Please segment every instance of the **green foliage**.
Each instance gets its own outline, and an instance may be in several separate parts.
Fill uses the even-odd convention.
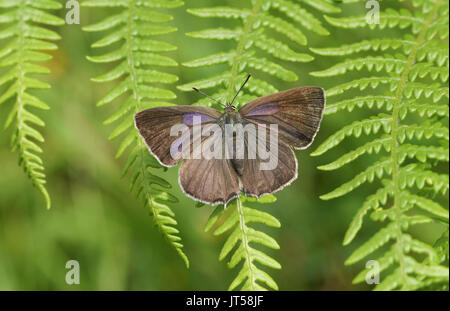
[[[237,25],[234,29],[221,27],[186,33],[190,37],[198,39],[221,40],[233,40],[237,44],[235,49],[206,56],[183,63],[184,66],[194,68],[226,64],[228,69],[217,75],[178,86],[181,91],[191,91],[193,85],[201,89],[219,88],[212,96],[217,99],[224,98],[230,102],[249,71],[255,74],[237,100],[236,107],[257,97],[277,92],[277,88],[267,80],[272,77],[283,82],[291,82],[299,80],[297,74],[280,63],[287,61],[293,63],[311,62],[314,58],[310,54],[297,52],[301,46],[306,46],[308,41],[303,31],[305,29],[317,35],[329,35],[328,30],[323,27],[321,21],[309,12],[310,6],[322,12],[334,13],[340,10],[325,1],[305,1],[301,4],[287,0],[275,0],[267,1],[257,0],[251,2],[251,8],[239,8],[222,6],[207,8],[188,9],[189,13],[200,18],[217,18],[237,20]],[[247,227],[248,222],[260,222],[272,226],[279,226],[279,222],[270,215],[249,207],[243,207],[239,199],[231,206],[233,210],[215,234],[223,233],[239,222],[222,249],[220,260],[225,257],[240,240],[241,242],[231,259],[228,267],[233,268],[244,258],[244,263],[238,275],[229,287],[231,291],[243,283],[242,290],[257,290],[266,289],[256,281],[264,282],[269,289],[278,289],[277,284],[269,275],[255,265],[255,261],[266,266],[278,269],[282,267],[273,259],[261,252],[249,246],[249,242],[255,242],[273,248],[278,248],[278,244],[270,237],[264,233]],[[212,101],[203,97],[193,105],[213,105]],[[208,224],[207,229],[216,219],[216,213],[224,208],[220,207],[213,214],[213,220]],[[243,202],[251,198],[242,198]],[[284,14],[283,18],[277,16]],[[282,42],[279,38],[285,38]]]
[[[253,98],[277,92],[276,87],[259,77],[259,72],[268,76],[272,76],[282,81],[291,82],[299,80],[297,74],[276,61],[285,61],[296,63],[309,62],[314,59],[310,54],[297,52],[300,46],[307,46],[307,38],[302,29],[306,29],[318,35],[328,35],[329,33],[317,18],[301,5],[292,1],[284,0],[260,1],[251,1],[252,7],[248,8],[214,7],[210,8],[188,9],[189,13],[201,18],[220,18],[238,20],[238,26],[232,29],[220,27],[187,33],[190,37],[199,39],[230,40],[236,41],[237,45],[235,49],[205,56],[182,64],[187,67],[202,67],[223,64],[228,64],[231,69],[217,75],[177,87],[183,91],[191,91],[192,84],[201,89],[218,87],[222,88],[212,96],[218,98],[225,97],[229,102],[246,76],[246,72],[254,72],[255,74],[244,93],[238,99],[241,104]],[[335,12],[339,10],[324,1],[317,1],[314,7],[324,12]],[[201,105],[211,105],[211,100],[203,99],[195,103]],[[274,15],[279,12],[285,14],[288,18],[281,18]],[[311,1],[303,1],[308,5],[313,6]],[[280,41],[279,37],[284,38],[284,41]],[[289,46],[296,46],[295,50]]]
[[[368,24],[365,15],[345,18],[326,17],[327,21],[335,27],[353,29],[369,27],[382,37],[334,47],[311,49],[318,54],[328,56],[346,56],[350,58],[327,69],[311,73],[315,77],[349,76],[350,82],[341,83],[327,90],[330,105],[326,109],[326,116],[360,108],[372,113],[371,117],[353,122],[344,126],[325,140],[312,155],[322,155],[343,142],[346,138],[364,138],[364,143],[359,147],[346,153],[333,162],[318,168],[329,171],[338,169],[366,155],[371,155],[375,162],[353,178],[320,198],[327,200],[340,197],[367,183],[374,183],[379,180],[375,193],[367,197],[348,228],[343,244],[347,245],[352,242],[362,226],[364,216],[369,213],[372,220],[382,222],[383,226],[371,238],[356,249],[347,260],[345,264],[354,264],[366,258],[377,259],[382,273],[381,282],[374,288],[378,290],[448,289],[448,220],[449,216],[448,203],[449,175],[436,173],[433,169],[449,162],[448,100],[449,96],[448,82],[449,72],[448,21],[449,1],[435,0],[412,1],[414,10],[388,8],[380,13],[380,24]],[[414,237],[410,228],[425,223],[440,223],[446,230],[433,246]],[[385,33],[386,28],[400,28],[405,34],[401,37],[388,38]],[[364,282],[368,268],[356,276],[354,283]],[[374,155],[383,155],[378,160]]]
[[[13,290],[70,289],[61,276],[61,269],[69,259],[79,259],[84,267],[82,290],[139,290],[146,289],[195,290],[221,287],[229,272],[219,267],[225,259],[234,270],[230,289],[277,289],[278,278],[283,289],[332,290],[352,289],[347,282],[350,270],[339,264],[347,248],[336,248],[343,219],[350,219],[349,211],[355,214],[344,238],[344,244],[355,248],[345,263],[359,265],[376,258],[382,271],[380,289],[448,290],[449,233],[448,226],[448,115],[448,69],[449,63],[447,1],[426,0],[380,1],[382,14],[379,25],[367,25],[365,0],[315,0],[190,2],[188,11],[170,8],[182,4],[173,0],[118,0],[86,1],[82,21],[98,39],[94,62],[85,62],[86,39],[77,26],[64,27],[59,50],[53,41],[60,39],[57,26],[64,22],[52,14],[64,15],[63,0],[0,0],[0,114],[12,136],[12,149],[18,153],[10,153],[8,132],[0,137],[0,157],[2,165],[0,177],[0,289]],[[110,158],[111,144],[104,144],[104,127],[97,127],[99,114],[91,114],[92,96],[112,90],[101,102],[112,114],[104,123],[115,128],[110,138],[119,141],[117,154],[125,161],[124,174],[129,176],[133,190],[154,215],[156,225],[182,258],[186,260],[172,208],[175,208],[176,174],[165,174],[141,143],[131,121],[134,113],[140,109],[170,104],[178,78],[173,73],[182,72],[183,90],[190,91],[192,85],[209,89],[213,96],[229,100],[249,71],[255,74],[238,100],[240,105],[256,97],[287,88],[291,85],[326,85],[329,101],[317,140],[332,135],[315,151],[330,160],[318,168],[340,174],[324,172],[325,179],[309,168],[315,160],[302,156],[300,167],[303,180],[285,189],[276,204],[273,195],[256,199],[243,197],[226,208],[217,207],[212,214],[206,228],[225,239],[218,263],[209,237],[191,229],[183,233],[183,237],[194,241],[192,252],[197,257],[189,272],[179,268],[181,262],[167,260],[167,242],[157,237],[140,210],[122,209],[134,199],[117,179],[118,162]],[[25,190],[29,179],[56,208],[50,213],[36,212],[35,192]],[[202,210],[177,209],[177,216],[187,222],[197,223]],[[272,234],[281,223],[268,213],[277,207],[285,229],[277,242]],[[323,199],[337,198],[328,210],[329,204],[318,204],[317,189],[332,189]],[[199,59],[186,62],[187,69],[180,70],[175,62],[192,53],[203,53]],[[354,278],[355,289],[365,289],[366,268]],[[89,83],[85,75],[103,68],[109,72],[93,80],[104,83]],[[320,23],[318,16],[341,12],[335,5],[342,7],[344,18],[325,16],[327,22]],[[16,154],[30,179],[17,174]],[[191,29],[188,38],[171,25]],[[57,79],[46,69],[60,66]],[[189,198],[179,195],[182,205],[189,206]],[[307,50],[311,38],[319,48]],[[210,100],[203,98],[195,104],[210,105]],[[42,65],[55,54],[58,61]],[[323,69],[313,77],[304,73]],[[193,9],[216,4],[219,8]],[[48,86],[51,80],[52,92],[41,91]],[[278,243],[285,249],[279,258]],[[50,130],[45,132],[43,119]]]
[[[0,1],[0,9],[7,9],[0,12],[0,25],[8,26],[0,30],[0,40],[4,46],[0,51],[0,68],[9,68],[0,75],[0,86],[8,85],[7,89],[0,97],[0,104],[10,101],[14,102],[5,124],[5,129],[11,126],[13,127],[13,133],[11,141],[12,150],[18,153],[19,163],[33,184],[44,195],[48,209],[51,204],[49,195],[45,186],[46,180],[43,161],[40,155],[43,151],[37,142],[44,143],[44,137],[34,126],[44,126],[45,122],[34,113],[33,109],[49,110],[49,106],[29,92],[33,89],[48,89],[51,85],[34,77],[32,75],[49,73],[49,69],[38,64],[49,60],[53,57],[40,51],[45,50],[56,50],[57,46],[49,41],[59,40],[60,36],[55,32],[42,26],[56,26],[64,24],[63,20],[45,11],[61,9],[62,5],[56,1],[44,0],[30,2],[18,1]],[[9,40],[5,44],[4,40]]]
[[[96,82],[107,82],[119,80],[120,82],[97,103],[99,107],[113,102],[124,94],[128,96],[126,100],[121,103],[116,111],[103,123],[107,124],[118,123],[108,139],[113,140],[123,135],[116,157],[121,157],[130,149],[122,175],[131,174],[131,190],[135,189],[138,198],[143,200],[144,204],[149,206],[156,225],[184,261],[188,268],[189,261],[182,249],[182,245],[174,213],[169,204],[178,202],[177,198],[166,190],[172,187],[168,181],[152,173],[152,169],[162,168],[149,153],[145,145],[134,126],[134,114],[147,108],[172,105],[161,100],[169,100],[177,98],[175,93],[168,89],[153,85],[158,84],[172,84],[179,80],[177,76],[153,68],[157,67],[174,67],[178,65],[176,61],[160,53],[177,50],[177,46],[152,38],[159,35],[163,35],[175,32],[177,28],[165,25],[174,18],[170,15],[153,10],[160,8],[175,8],[183,5],[183,1],[173,0],[147,1],[126,0],[88,0],[81,4],[86,7],[113,7],[122,8],[121,12],[107,18],[96,24],[84,27],[85,31],[94,32],[109,31],[109,33],[93,44],[92,48],[104,48],[113,46],[114,50],[103,55],[88,57],[90,61],[98,63],[118,63],[113,69],[102,75],[92,80]]]
[[[222,260],[232,253],[228,266],[230,269],[235,267],[243,260],[243,264],[237,276],[229,287],[229,291],[241,286],[241,290],[268,290],[260,283],[264,283],[270,289],[278,290],[278,286],[271,276],[262,270],[257,264],[269,267],[275,269],[281,269],[281,265],[275,260],[252,246],[259,244],[274,249],[279,249],[279,245],[273,238],[261,231],[251,228],[248,224],[255,223],[261,223],[273,227],[281,227],[280,222],[270,214],[242,204],[247,202],[272,203],[277,199],[272,195],[267,195],[259,199],[242,197],[235,200],[226,210],[221,206],[217,207],[210,217],[204,231],[208,231],[222,219],[226,219],[214,230],[214,235],[220,235],[231,230],[232,231],[224,244],[218,259]],[[227,213],[226,217],[222,216]]]

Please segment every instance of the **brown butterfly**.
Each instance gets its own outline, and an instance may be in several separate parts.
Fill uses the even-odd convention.
[[[135,125],[150,151],[163,166],[170,167],[182,161],[179,171],[179,183],[185,194],[194,199],[211,205],[224,204],[237,197],[242,191],[245,195],[257,197],[278,191],[297,178],[297,159],[290,146],[296,149],[305,149],[311,144],[319,128],[325,103],[325,97],[323,89],[319,87],[300,87],[261,97],[251,101],[237,110],[233,105],[234,100],[250,78],[249,75],[232,101],[225,106],[223,113],[215,109],[201,106],[180,106],[151,108],[135,114]],[[237,145],[235,151],[230,144],[218,141],[225,136],[220,134],[209,140],[219,150],[222,146],[227,156],[218,157],[192,156],[196,153],[202,155],[209,137],[192,135],[197,124],[204,131],[214,126],[226,132],[225,128],[229,125],[253,126],[264,129],[265,135],[258,135],[263,132],[244,132],[247,136],[233,132],[233,143]],[[276,152],[277,165],[270,169],[262,169],[263,164],[268,162],[258,153],[251,153],[252,138],[255,142],[253,146],[264,146],[257,150],[272,156]],[[185,137],[175,136],[171,131],[177,124],[186,127]],[[238,158],[237,135],[243,142],[244,150]],[[223,105],[213,98],[194,88],[198,92]],[[276,145],[269,141],[273,137],[277,138]],[[180,149],[181,145],[188,147],[187,151]],[[267,148],[266,141],[272,146],[276,148]],[[174,157],[174,150],[179,152]],[[268,133],[272,128],[274,133]]]

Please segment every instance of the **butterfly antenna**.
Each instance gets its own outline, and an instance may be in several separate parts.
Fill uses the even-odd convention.
[[[194,87],[192,87],[195,91],[205,96],[219,104],[224,107],[226,106],[217,100],[213,98],[205,93]]]
[[[231,106],[238,95],[243,88],[246,84],[252,75],[253,74],[249,74],[244,82],[241,86],[240,88],[234,97],[230,104],[230,106]]]

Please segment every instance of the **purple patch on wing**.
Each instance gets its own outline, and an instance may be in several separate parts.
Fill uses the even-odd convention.
[[[212,117],[204,114],[198,113],[187,113],[189,114],[185,114],[183,118],[183,123],[189,126],[193,126],[195,124],[200,124],[215,121],[215,118]]]
[[[268,103],[260,105],[254,108],[247,113],[247,115],[253,116],[258,115],[272,115],[278,112],[279,111],[279,107],[277,103],[275,102],[271,102],[273,103]]]

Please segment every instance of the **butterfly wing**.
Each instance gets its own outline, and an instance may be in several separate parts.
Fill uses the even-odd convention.
[[[325,102],[323,89],[316,87],[302,87],[262,97],[252,101],[242,107],[238,112],[245,121],[269,128],[270,124],[277,124],[279,139],[276,152],[271,148],[265,151],[274,152],[271,156],[277,158],[277,165],[272,170],[260,169],[265,160],[258,156],[254,159],[245,158],[239,161],[224,159],[186,159],[181,165],[179,175],[179,183],[186,194],[197,200],[212,204],[225,204],[239,195],[241,188],[248,195],[259,196],[279,190],[294,180],[297,176],[297,163],[295,155],[289,146],[299,149],[305,148],[311,144],[318,130]],[[173,166],[181,160],[172,158],[170,150],[177,136],[170,136],[170,130],[174,124],[184,124],[191,128],[193,116],[200,116],[202,126],[215,123],[222,113],[209,107],[183,106],[151,108],[136,114],[135,119],[136,128],[144,139],[151,153],[155,155],[161,164],[167,166]],[[188,143],[193,144],[192,140]]]
[[[280,190],[292,182],[297,178],[297,170],[298,166],[296,157],[292,149],[286,144],[281,141],[270,138],[268,129],[264,129],[267,131],[265,137],[266,154],[263,160],[260,152],[256,153],[256,158],[251,158],[247,156],[243,160],[240,177],[242,190],[247,195],[258,197]],[[260,144],[264,138],[258,134],[253,137],[250,133],[247,139],[254,139]],[[245,143],[245,150],[247,150],[248,142],[246,138]]]
[[[221,204],[226,204],[231,200],[240,195],[239,179],[237,173],[233,168],[230,160],[220,159],[187,159],[182,162],[179,173],[179,182],[181,187],[186,194],[191,197],[202,202],[214,205]]]
[[[241,169],[242,173],[240,177],[242,184],[243,191],[248,195],[259,197],[264,194],[276,192],[296,179],[298,166],[294,152],[289,146],[299,149],[307,148],[312,142],[319,128],[325,103],[324,89],[317,87],[300,87],[256,99],[243,106],[239,111],[240,114],[245,121],[261,126],[268,130],[271,124],[277,124],[277,131],[278,138],[276,151],[270,147],[271,157],[278,159],[275,167],[271,169],[261,169],[261,164],[265,162],[258,154],[256,159],[245,159]],[[266,146],[270,146],[269,134],[266,134]],[[262,138],[258,135],[256,139],[259,143]]]
[[[146,144],[149,150],[157,159],[162,165],[170,167],[176,165],[182,158],[173,158],[171,154],[171,147],[175,141],[180,136],[171,136],[171,130],[173,126],[178,124],[187,126],[191,132],[189,137],[193,137],[192,132],[194,117],[201,121],[201,126],[208,124],[212,124],[216,123],[217,119],[222,113],[212,108],[200,106],[173,106],[171,107],[161,107],[151,108],[140,112],[135,115],[135,125]],[[192,139],[189,143],[192,145]]]
[[[176,106],[172,107],[161,107],[148,109],[140,112],[135,115],[135,125],[146,144],[149,150],[159,161],[162,165],[169,166],[175,166],[182,158],[173,158],[170,151],[173,144],[180,136],[170,136],[171,127],[178,124],[183,124],[190,128],[188,144],[189,142],[191,152],[200,151],[195,149],[192,132],[194,117],[200,117],[202,131],[203,128],[217,123],[217,119],[221,116],[220,112],[212,108],[196,106]],[[219,204],[226,204],[232,199],[238,196],[240,192],[239,181],[238,177],[231,164],[230,160],[220,159],[193,159],[191,153],[190,158],[183,160],[179,172],[179,182],[182,189],[187,195],[197,200],[214,205]],[[197,148],[202,148],[206,139],[202,136]]]
[[[305,149],[311,144],[319,128],[323,110],[325,105],[325,100],[324,89],[317,87],[300,87],[288,90],[258,98],[244,105],[239,111],[240,115],[247,121],[256,124],[261,124],[265,125],[276,124],[278,125],[279,138],[287,144],[297,149]]]

